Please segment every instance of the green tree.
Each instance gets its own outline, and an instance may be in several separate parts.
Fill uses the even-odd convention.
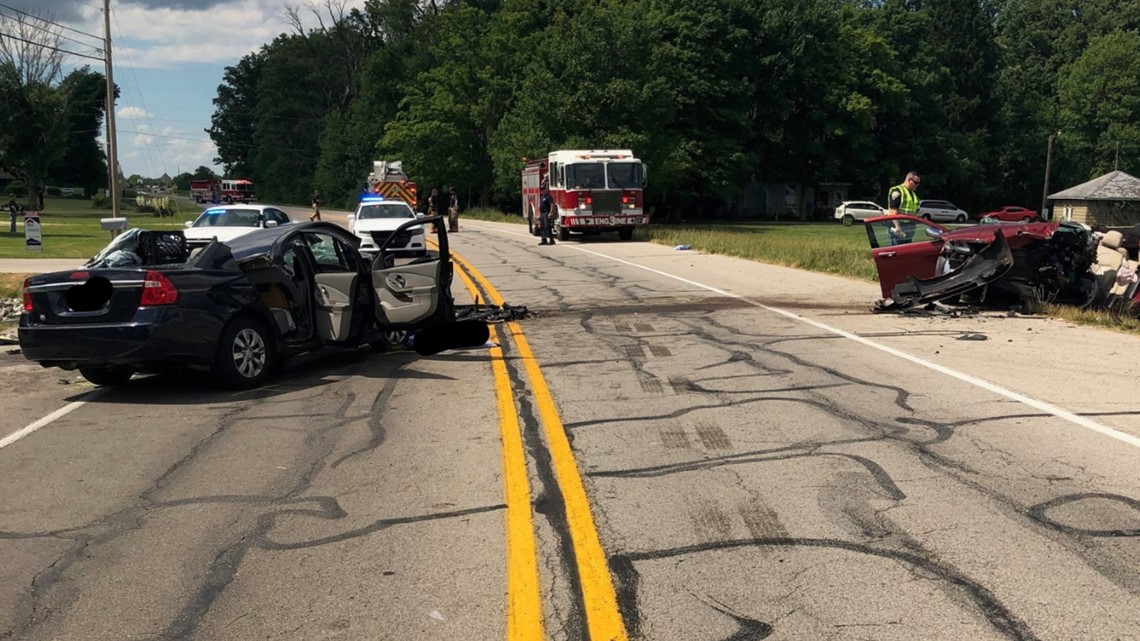
[[[66,142],[59,162],[47,171],[54,184],[83,187],[85,194],[95,194],[108,183],[108,168],[106,155],[96,138],[102,131],[106,100],[106,88],[105,77],[85,66],[70,73],[63,79],[59,87],[64,103],[64,113],[61,125],[66,127]]]
[[[1059,88],[1062,124],[1065,132],[1066,148],[1082,160],[1088,171],[1087,179],[1117,168],[1126,169],[1140,167],[1140,36],[1133,32],[1116,32],[1093,40],[1081,56],[1061,71]]]
[[[262,57],[265,52],[264,47],[261,52],[248,54],[234,66],[225,68],[222,84],[218,86],[216,96],[213,100],[215,111],[211,118],[211,127],[205,130],[218,149],[218,155],[213,161],[222,165],[226,174],[250,175],[250,156],[254,146],[254,127],[258,100],[257,85]]]

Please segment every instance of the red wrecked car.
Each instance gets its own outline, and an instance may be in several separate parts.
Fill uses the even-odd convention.
[[[884,310],[896,310],[967,294],[975,296],[978,301],[999,304],[1037,300],[1049,302],[1084,302],[1092,285],[1089,268],[1096,255],[1089,231],[1077,223],[1037,222],[1009,224],[981,224],[952,229],[912,216],[883,216],[864,220],[884,300],[877,308]]]

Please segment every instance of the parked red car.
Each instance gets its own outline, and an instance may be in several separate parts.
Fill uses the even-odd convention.
[[[993,303],[1033,299],[1054,302],[1079,302],[1087,295],[1089,274],[1094,252],[1088,231],[1076,223],[1037,222],[1013,224],[982,224],[950,229],[915,216],[887,216],[871,218],[864,221],[883,297],[892,301],[880,309],[903,309],[964,294],[985,286],[984,300]]]
[[[980,218],[984,218],[989,217],[1004,222],[1018,222],[1029,223],[1038,220],[1038,213],[1025,207],[1015,206],[1004,206],[997,210],[980,214]]]

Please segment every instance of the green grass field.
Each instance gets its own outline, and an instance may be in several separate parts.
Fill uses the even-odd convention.
[[[23,221],[19,219],[16,234],[11,233],[7,216],[0,216],[0,258],[86,258],[92,256],[105,246],[111,239],[110,233],[101,230],[100,219],[112,216],[110,209],[95,209],[88,200],[46,198],[44,208],[40,216],[42,243],[42,251],[29,251],[26,245]],[[128,201],[121,211],[121,215],[128,218],[130,226],[149,229],[182,228],[187,220],[192,220],[201,213],[201,209],[185,206],[173,216],[158,217],[150,213],[139,213],[135,208],[134,201]]]

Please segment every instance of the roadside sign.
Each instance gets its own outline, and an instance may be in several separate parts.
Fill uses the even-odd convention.
[[[26,244],[27,250],[32,251],[42,251],[42,239],[40,223],[40,212],[36,211],[24,211],[24,221]]]

